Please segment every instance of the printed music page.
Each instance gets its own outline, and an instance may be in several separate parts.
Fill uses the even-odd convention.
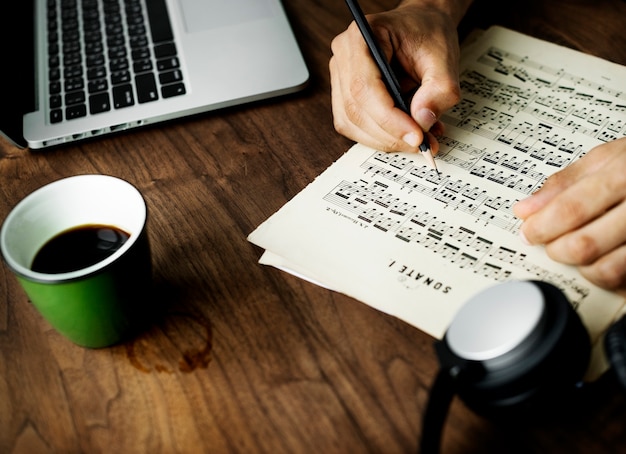
[[[551,261],[541,246],[526,246],[517,235],[521,222],[512,213],[512,204],[536,191],[547,177],[581,157],[594,146],[626,135],[626,95],[619,89],[626,77],[625,67],[494,26],[464,48],[461,63],[462,101],[441,118],[447,128],[436,160],[440,177],[419,154],[383,153],[357,144],[249,236],[250,241],[266,250],[260,262],[288,271],[324,287],[349,295],[381,311],[397,317],[440,339],[458,308],[474,294],[498,282],[515,279],[547,280],[563,290],[583,319],[596,345],[593,368],[598,373],[606,368],[597,340],[621,310],[624,299],[591,285],[574,268]]]

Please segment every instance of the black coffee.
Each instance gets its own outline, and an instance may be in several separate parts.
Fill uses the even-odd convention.
[[[105,225],[83,225],[62,232],[51,239],[39,250],[34,259],[31,267],[33,271],[51,274],[55,274],[79,270],[95,264],[105,259],[114,253],[126,242],[130,235],[124,231],[116,227]]]

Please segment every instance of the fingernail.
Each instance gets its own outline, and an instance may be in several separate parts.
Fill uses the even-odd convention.
[[[412,132],[410,132],[403,136],[403,141],[413,147],[417,147],[419,144],[419,139],[416,133]]]
[[[424,131],[429,131],[437,121],[437,118],[434,112],[429,109],[425,108],[418,110],[416,114],[416,118],[415,118],[417,122]]]

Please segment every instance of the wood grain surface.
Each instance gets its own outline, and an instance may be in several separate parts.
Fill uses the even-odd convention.
[[[245,240],[249,233],[302,189],[353,144],[333,131],[328,68],[331,41],[351,20],[342,0],[283,0],[311,73],[310,86],[302,93],[41,152],[17,149],[0,138],[0,220],[22,198],[42,185],[66,176],[90,173],[115,175],[135,184],[145,196],[149,209],[149,233],[153,251],[154,291],[150,296],[153,313],[138,336],[114,347],[92,350],[75,346],[54,331],[29,302],[5,265],[0,266],[0,453],[366,453],[398,453],[417,451],[423,411],[437,367],[430,337],[416,329],[348,297],[315,286],[257,262],[262,251]],[[455,399],[444,431],[443,452],[626,452],[626,396],[607,375],[569,417],[538,424],[533,421],[513,426],[481,419]],[[619,0],[533,0],[525,2],[477,2],[460,30],[497,23],[626,65],[626,2]],[[362,0],[363,9],[369,13],[394,7],[393,0]]]

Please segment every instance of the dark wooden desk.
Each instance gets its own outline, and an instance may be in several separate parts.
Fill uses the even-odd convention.
[[[45,152],[24,151],[0,141],[0,219],[30,191],[61,177],[86,173],[103,173],[125,178],[140,188],[148,201],[155,276],[154,319],[146,331],[126,344],[90,351],[73,345],[52,330],[29,303],[7,268],[0,266],[0,452],[33,453],[315,452],[334,453],[381,452],[416,452],[423,410],[436,367],[431,338],[414,328],[350,298],[317,287],[257,262],[262,251],[245,241],[247,235],[348,149],[351,142],[335,133],[332,126],[327,65],[330,40],[347,26],[349,15],[341,0],[284,0],[312,74],[310,88],[296,95]],[[455,400],[446,426],[443,447],[445,452],[613,452],[626,449],[626,397],[609,377],[602,381],[577,416],[538,426],[503,427],[479,418]],[[620,0],[564,0],[545,2],[535,0],[518,7],[501,5],[471,16],[476,23],[498,22],[524,32],[626,64],[626,3]],[[363,8],[369,13],[394,6],[394,0],[363,0]]]

